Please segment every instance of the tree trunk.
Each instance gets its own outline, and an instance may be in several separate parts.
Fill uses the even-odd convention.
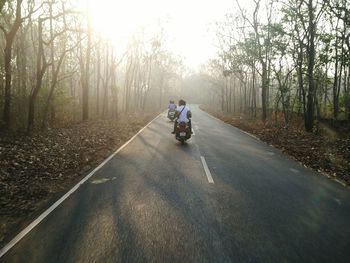
[[[100,47],[98,47],[97,50],[97,70],[96,77],[97,75],[96,84],[96,111],[98,117],[100,113],[100,97],[100,82],[101,62]]]
[[[267,91],[269,83],[268,84],[268,79],[266,63],[262,63],[262,96],[261,94],[262,102],[262,121],[265,122],[267,118]]]
[[[308,85],[307,104],[306,111],[305,128],[307,132],[312,132],[314,124],[314,100],[315,88],[314,75],[315,53],[315,45],[314,41],[315,39],[316,25],[314,19],[314,15],[313,0],[308,0],[308,16],[309,22],[308,29],[309,33],[308,52],[308,66],[307,70],[308,74]]]
[[[38,28],[38,42],[39,40],[38,49],[37,59],[36,74],[36,83],[30,95],[29,100],[28,116],[27,127],[27,133],[33,132],[32,131],[34,127],[35,111],[35,105],[37,96],[42,86],[42,80],[48,66],[45,59],[44,54],[43,44],[42,33],[43,28],[42,25],[42,21],[39,17]]]
[[[90,19],[88,19],[88,36],[87,40],[85,69],[84,73],[85,73],[83,81],[82,94],[82,120],[84,121],[88,120],[89,116],[89,92],[90,72],[90,67],[91,47],[91,34],[92,34],[91,30],[91,26]]]
[[[16,17],[11,29],[9,32],[5,32],[5,44],[4,53],[5,87],[4,101],[3,118],[5,128],[9,128],[11,119],[11,102],[12,96],[11,92],[12,72],[11,64],[12,54],[12,49],[14,41],[16,34],[22,23],[21,12],[21,5],[24,0],[17,0],[16,9]]]
[[[12,71],[11,67],[12,49],[12,45],[13,41],[9,42],[9,40],[6,41],[6,46],[4,50],[5,62],[5,68],[4,66],[5,74],[5,79],[4,100],[3,120],[6,128],[9,128],[10,124],[10,120],[11,100],[11,91]]]

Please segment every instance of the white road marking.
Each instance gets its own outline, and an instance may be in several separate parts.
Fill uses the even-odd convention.
[[[335,179],[333,180],[345,187],[347,187],[347,185],[343,182],[337,179]]]
[[[211,173],[206,162],[205,158],[202,156],[200,156],[203,167],[207,177],[209,183],[214,183]]]
[[[192,135],[195,136],[195,132],[193,128],[192,129]]]
[[[254,135],[250,133],[240,129],[240,131],[241,131],[245,134],[259,141],[260,141],[260,139]]]
[[[64,201],[72,194],[83,184],[92,177],[92,175],[96,172],[115,156],[131,142],[145,129],[155,120],[165,112],[162,112],[152,120],[145,126],[140,130],[130,139],[106,159],[98,166],[78,183],[74,187],[58,200],[50,207],[45,211],[36,219],[17,235],[7,244],[0,250],[0,258],[3,256],[14,246],[25,236],[45,218]]]
[[[113,178],[103,178],[90,181],[91,184],[101,184],[111,181],[118,179],[115,177],[111,177]]]
[[[225,122],[214,116],[202,110],[202,111],[208,115],[210,117],[220,122],[225,124]]]
[[[245,131],[234,126],[230,124],[226,123],[218,118],[213,116],[210,114],[202,110],[205,113],[210,117],[224,124],[226,124],[232,126],[236,128],[247,135],[259,141],[262,141],[259,138],[252,134]]]
[[[335,198],[333,198],[335,202],[339,205],[341,205],[341,201],[339,199]]]
[[[258,137],[234,126],[230,124],[228,124],[221,120],[204,111],[199,108],[201,111],[211,118],[216,120],[224,124],[226,124],[232,126],[236,128],[240,131],[253,138],[259,141],[261,141]],[[350,186],[339,180],[334,178],[335,177],[330,176],[326,173],[321,171],[317,171],[320,173],[330,179],[340,184],[344,187],[350,189]],[[300,171],[296,169],[290,168],[291,171],[296,173],[300,173]],[[311,168],[300,162],[297,162],[306,168],[308,169],[312,169]],[[271,147],[276,148],[274,145],[270,144],[267,144]],[[200,129],[198,128],[196,127],[196,129]]]

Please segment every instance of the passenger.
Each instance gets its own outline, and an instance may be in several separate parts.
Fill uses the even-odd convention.
[[[192,115],[190,110],[188,106],[186,106],[186,102],[182,99],[180,99],[179,102],[179,107],[176,108],[176,116],[177,118],[175,122],[174,123],[174,128],[172,132],[172,134],[175,134],[177,123],[183,122],[187,122],[192,135],[192,130],[191,119]]]

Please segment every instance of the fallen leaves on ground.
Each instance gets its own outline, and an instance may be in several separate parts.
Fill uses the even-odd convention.
[[[11,232],[16,232],[18,226],[40,209],[48,205],[49,201],[65,191],[95,167],[131,137],[156,114],[150,114],[132,115],[126,116],[115,119],[93,121],[77,124],[67,128],[51,129],[45,132],[35,134],[31,136],[9,134],[1,135],[0,141],[0,243],[5,241]]]
[[[305,132],[300,125],[292,126],[288,128],[281,126],[276,126],[254,119],[249,119],[249,117],[239,116],[235,116],[211,109],[206,106],[201,108],[214,116],[238,128],[254,135],[263,141],[278,148],[303,164],[317,171],[324,172],[329,176],[339,179],[350,186],[350,138],[349,131],[342,129],[342,132],[333,131],[332,136],[329,136],[328,130],[332,128],[325,126],[318,134]]]

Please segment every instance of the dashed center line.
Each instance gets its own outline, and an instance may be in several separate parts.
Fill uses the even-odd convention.
[[[211,173],[206,162],[205,158],[202,156],[200,156],[203,167],[207,177],[209,183],[214,183]]]
[[[34,228],[62,203],[70,196],[82,185],[88,180],[102,167],[122,150],[130,143],[144,130],[155,120],[164,113],[161,113],[140,130],[131,138],[126,142],[106,159],[99,165],[87,175],[71,189],[64,195],[46,210],[37,218],[18,234],[8,243],[4,247],[0,248],[0,258],[3,256]]]
[[[290,172],[291,171],[295,173],[299,173],[300,171],[296,169],[292,168],[290,168]]]
[[[339,199],[335,198],[332,199],[339,205],[341,205],[341,201]]]
[[[113,178],[106,178],[96,179],[89,182],[92,184],[100,184],[114,180],[118,179],[115,177],[111,177]]]

